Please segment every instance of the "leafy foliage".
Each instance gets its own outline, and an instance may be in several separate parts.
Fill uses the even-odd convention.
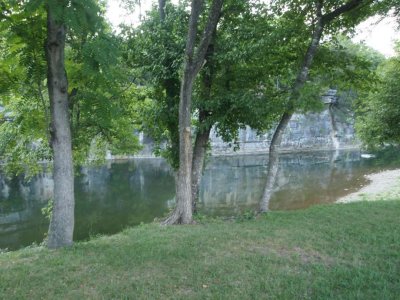
[[[178,146],[178,106],[181,70],[188,20],[187,0],[174,5],[167,1],[164,20],[155,8],[147,16],[144,22],[137,28],[124,28],[121,38],[114,37],[104,20],[105,1],[80,1],[12,0],[0,2],[0,105],[6,109],[1,113],[0,159],[15,164],[23,162],[16,170],[21,173],[28,166],[33,169],[34,162],[51,159],[48,143],[49,106],[46,88],[46,67],[43,46],[46,37],[45,26],[45,5],[56,6],[57,14],[68,26],[66,65],[69,81],[70,107],[75,161],[80,164],[90,159],[103,158],[107,149],[116,154],[132,153],[138,149],[138,142],[130,136],[134,130],[140,130],[153,137],[158,145],[157,152],[167,157],[173,166],[177,168]],[[213,49],[195,85],[193,116],[206,115],[204,119],[192,121],[197,132],[214,125],[218,133],[226,142],[237,139],[239,129],[248,125],[260,131],[269,129],[285,109],[312,32],[315,15],[315,1],[235,1],[227,0],[212,45]],[[302,112],[321,109],[320,94],[329,87],[349,90],[358,95],[372,86],[369,82],[376,81],[374,70],[382,58],[366,49],[352,44],[336,34],[350,32],[359,21],[374,12],[387,12],[391,8],[398,8],[398,0],[386,0],[363,6],[362,9],[343,15],[328,25],[308,80],[299,94],[296,110]],[[333,10],[348,1],[330,1],[324,1],[323,14]],[[129,7],[139,1],[126,1]],[[202,27],[206,20],[201,18]]]
[[[46,116],[48,105],[45,93],[46,66],[43,45],[46,34],[44,12],[32,14],[28,14],[18,6],[17,1],[8,2],[7,12],[7,18],[3,18],[0,23],[0,30],[2,38],[0,40],[0,55],[1,59],[0,70],[0,104],[4,109],[1,114],[0,135],[0,156],[6,170],[12,173],[25,173],[29,174],[42,170],[36,162],[49,159],[51,155],[46,136],[47,127],[49,122]]]
[[[208,57],[195,86],[193,116],[197,119],[193,123],[196,131],[200,132],[214,125],[218,135],[228,142],[235,141],[238,137],[238,130],[248,125],[259,131],[269,130],[286,108],[286,104],[292,96],[293,86],[311,35],[313,28],[312,23],[315,16],[315,4],[311,1],[298,1],[294,2],[278,1],[268,4],[257,1],[227,1],[210,49],[212,55]],[[127,56],[132,68],[138,70],[136,81],[146,86],[147,95],[140,109],[142,116],[142,129],[159,143],[159,151],[167,140],[167,150],[161,152],[176,168],[178,154],[177,117],[180,75],[182,61],[187,20],[188,16],[184,6],[175,6],[169,3],[166,7],[166,18],[163,22],[156,10],[151,11],[145,21],[137,29],[125,28],[124,35],[128,42]],[[372,8],[367,6],[359,11],[342,16],[329,25],[325,33],[324,43],[318,52],[308,80],[299,92],[295,111],[302,112],[322,109],[323,105],[320,100],[321,94],[331,87],[340,89],[358,91],[368,86],[367,82],[373,79],[373,70],[381,58],[367,51],[359,49],[346,39],[335,34],[350,32],[358,22],[369,14]],[[347,1],[324,1],[323,13],[331,12]]]
[[[189,16],[184,6],[177,6],[167,3],[165,10],[165,19],[161,20],[157,10],[150,11],[144,22],[137,28],[124,27],[123,35],[126,40],[126,47],[125,58],[131,68],[136,72],[135,82],[142,87],[138,91],[142,102],[137,107],[141,125],[141,130],[152,137],[156,143],[156,153],[163,155],[175,169],[177,167],[179,138],[178,133],[178,110],[180,86],[180,74],[184,51],[188,20]],[[167,141],[166,149],[163,149],[166,141]]]
[[[382,146],[387,143],[392,144],[400,144],[400,77],[400,51],[396,57],[388,59],[380,65],[378,70],[379,78],[375,83],[375,88],[370,92],[366,98],[361,101],[357,119],[356,128],[359,135],[362,140],[367,147],[372,147]]]
[[[132,121],[132,113],[129,109],[129,103],[135,100],[127,96],[126,92],[131,85],[129,74],[122,66],[120,47],[120,40],[112,35],[103,15],[105,5],[104,1],[64,1],[57,9],[68,27],[66,54],[66,67],[69,79],[69,95],[75,164],[87,163],[89,157],[95,160],[104,159],[106,150],[110,150],[115,154],[132,153],[139,149],[137,139],[133,138],[134,125]],[[3,108],[0,137],[2,144],[0,148],[0,159],[7,164],[7,168],[14,172],[21,173],[30,170],[34,172],[38,171],[37,162],[51,159],[51,152],[48,144],[49,136],[49,101],[46,87],[46,61],[43,47],[46,37],[46,15],[44,5],[53,5],[59,2],[31,1],[22,2],[12,1],[7,3],[6,14],[0,20],[0,59],[0,104]],[[95,144],[100,147],[92,148]],[[65,10],[62,14],[60,9]]]
[[[217,131],[227,142],[237,138],[238,130],[246,125],[262,130],[271,126],[272,121],[278,115],[273,112],[280,107],[276,97],[268,97],[276,93],[271,67],[282,75],[288,69],[279,67],[264,51],[272,43],[281,41],[281,36],[269,35],[272,19],[259,11],[255,12],[258,6],[254,6],[245,1],[228,1],[212,43],[212,57],[208,55],[206,63],[195,86],[193,111],[195,118],[204,111],[207,118],[193,123],[199,131],[216,124]],[[167,3],[165,20],[161,20],[157,11],[150,12],[145,21],[137,29],[125,28],[124,35],[128,43],[127,58],[131,63],[131,67],[139,71],[136,81],[151,88],[147,88],[148,93],[140,109],[144,117],[142,130],[154,138],[159,146],[158,151],[167,158],[173,166],[177,168],[178,154],[178,110],[181,68],[185,43],[183,38],[186,34],[188,16],[184,5],[178,7]],[[163,151],[159,150],[167,140],[167,148]],[[291,28],[284,32],[290,35]],[[272,85],[265,86],[269,80]]]

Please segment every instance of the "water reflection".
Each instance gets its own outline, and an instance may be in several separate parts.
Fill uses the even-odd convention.
[[[94,234],[101,233],[105,234],[118,232],[124,228],[146,222],[152,222],[154,218],[163,216],[168,211],[167,201],[174,197],[175,190],[173,175],[165,161],[158,159],[141,159],[114,163],[100,168],[84,169],[81,176],[77,177],[76,206],[76,222],[75,239],[85,239],[88,234]]]
[[[87,239],[90,235],[116,233],[126,227],[145,222],[151,222],[154,218],[164,216],[174,204],[174,181],[173,174],[166,162],[161,159],[134,159],[134,160],[114,162],[101,167],[91,168],[83,168],[75,180],[76,204],[76,216],[75,239]],[[399,151],[385,153],[372,160],[361,159],[359,151],[344,151],[339,153],[329,152],[312,152],[282,155],[281,167],[276,186],[276,192],[271,202],[271,209],[279,210],[304,208],[317,203],[330,203],[345,194],[356,190],[365,183],[364,174],[387,168],[395,168],[400,166]],[[209,158],[201,187],[199,208],[202,213],[213,215],[234,215],[258,207],[266,175],[267,158],[261,154],[251,156],[235,156],[215,157]],[[40,211],[45,206],[53,191],[53,183],[49,174],[41,174],[29,182],[24,181],[21,177],[10,179],[0,178],[0,247],[13,249],[41,241],[47,230],[48,223]]]
[[[378,155],[376,159],[369,160],[361,159],[359,151],[349,151],[329,152],[323,151],[285,154],[281,156],[280,167],[274,193],[270,205],[270,210],[285,210],[305,208],[315,204],[328,203],[334,202],[340,197],[357,190],[368,182],[363,175],[381,170],[400,167],[400,154],[396,148],[392,151],[387,151]],[[217,157],[211,158],[205,173],[201,193],[201,202],[198,207],[205,213],[212,215],[230,215],[240,213],[249,210],[258,209],[266,177],[266,156],[253,156]]]
[[[127,227],[140,224],[142,222],[150,222],[156,217],[161,217],[168,211],[167,202],[174,197],[174,180],[171,172],[166,162],[160,159],[141,159],[132,161],[116,162],[101,167],[89,168],[83,168],[81,172],[75,179],[75,192],[76,198],[74,239],[82,240],[87,238],[91,235],[116,233]],[[26,183],[22,178],[15,178],[11,180],[3,179],[0,202],[0,248],[14,249],[19,247],[41,242],[47,230],[48,222],[41,212],[41,208],[45,206],[52,194],[53,186],[47,182],[52,179],[48,175],[43,174]]]

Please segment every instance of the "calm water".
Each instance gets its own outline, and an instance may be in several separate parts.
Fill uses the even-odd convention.
[[[174,205],[174,181],[173,174],[165,161],[161,159],[133,159],[135,160],[113,162],[101,167],[83,168],[75,180],[76,202],[76,214],[75,239],[80,240],[99,234],[112,234],[130,226],[153,221],[157,217],[163,217]],[[361,159],[359,151],[345,151],[336,155],[332,152],[312,152],[282,155],[281,167],[276,186],[276,192],[271,202],[271,209],[278,210],[304,208],[314,204],[334,202],[337,198],[358,189],[366,183],[363,175],[380,170],[400,167],[400,152],[393,150],[380,154],[377,158],[368,160]],[[262,155],[244,156],[213,157],[209,159],[201,187],[199,209],[201,213],[212,215],[235,215],[258,207],[266,174],[266,158]],[[20,178],[7,179],[0,177],[0,248],[15,249],[35,243],[40,243],[47,231],[48,221],[40,212],[52,195],[53,183],[49,174],[43,174],[28,182]]]

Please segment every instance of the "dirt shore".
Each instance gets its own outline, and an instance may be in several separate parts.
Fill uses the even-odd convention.
[[[364,176],[370,181],[370,183],[358,191],[345,196],[340,198],[335,202],[340,203],[345,203],[364,200],[368,201],[383,200],[400,199],[400,168],[395,170],[390,170],[372,174]]]

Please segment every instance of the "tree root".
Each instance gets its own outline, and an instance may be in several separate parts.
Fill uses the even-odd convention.
[[[161,225],[172,225],[181,224],[181,213],[179,209],[177,208],[175,208],[173,212],[163,221],[162,220]]]
[[[195,224],[197,223],[193,220],[189,223],[184,223],[182,219],[182,212],[176,207],[172,213],[164,220],[160,223],[160,224],[164,226],[171,225],[186,225]]]

